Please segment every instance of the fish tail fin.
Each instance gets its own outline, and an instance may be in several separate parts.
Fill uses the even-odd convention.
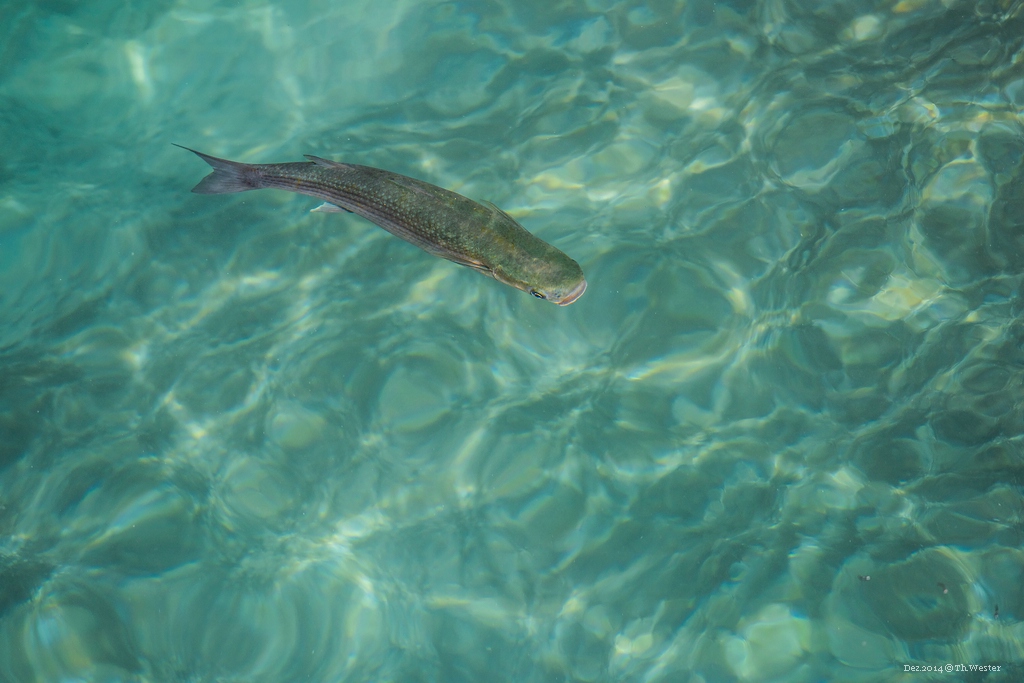
[[[191,191],[198,194],[220,194],[242,192],[261,188],[259,172],[254,165],[236,162],[211,156],[183,146],[174,144],[181,148],[194,153],[210,165],[215,171],[204,177]]]

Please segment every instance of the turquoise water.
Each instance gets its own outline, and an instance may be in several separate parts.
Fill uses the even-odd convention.
[[[1024,4],[1018,0],[526,2],[95,2],[45,1],[0,7],[0,681],[346,681],[415,682],[1020,681],[1024,675]],[[306,153],[402,172],[498,205],[584,266],[590,289],[575,305],[560,309],[418,250],[354,215],[308,213],[319,202],[278,191],[211,197],[188,192],[209,169],[172,142],[246,162],[293,162]]]

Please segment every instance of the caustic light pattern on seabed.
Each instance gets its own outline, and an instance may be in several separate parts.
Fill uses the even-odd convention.
[[[1024,657],[1022,442],[1024,215],[1024,8],[1009,0],[477,3],[372,2],[204,5],[175,0],[149,3],[27,3],[0,11],[0,111],[6,136],[0,181],[0,680],[17,681],[906,681],[905,665],[996,665],[984,681],[1019,681]],[[550,307],[419,251],[348,214],[310,214],[308,200],[283,193],[255,193],[212,200],[188,194],[198,163],[169,144],[176,141],[246,163],[290,159],[304,153],[392,170],[500,206],[529,231],[580,261],[590,287],[570,308]]]

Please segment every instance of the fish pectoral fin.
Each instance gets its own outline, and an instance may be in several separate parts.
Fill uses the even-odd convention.
[[[469,259],[449,252],[440,251],[436,254],[442,257],[457,264],[471,268],[489,276],[493,276],[491,269],[481,262]]]
[[[342,212],[354,213],[350,210],[329,202],[325,202],[310,210],[310,212],[323,212],[325,213]]]
[[[305,157],[316,165],[331,168],[346,168],[350,165],[330,160],[311,155],[304,155]]]

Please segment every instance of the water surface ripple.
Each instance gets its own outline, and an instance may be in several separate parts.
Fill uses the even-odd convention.
[[[1019,680],[1024,676],[1024,302],[1024,4],[1018,0],[805,0],[502,2],[65,2],[58,0],[0,8],[0,500],[0,681],[412,681],[617,682]],[[352,215],[307,213],[317,202],[281,192],[202,198],[187,192],[207,170],[172,142],[251,162],[299,161],[304,153],[386,168],[495,203],[583,265],[590,287],[580,302],[561,310],[423,253]],[[984,673],[907,673],[907,666],[998,665]]]

